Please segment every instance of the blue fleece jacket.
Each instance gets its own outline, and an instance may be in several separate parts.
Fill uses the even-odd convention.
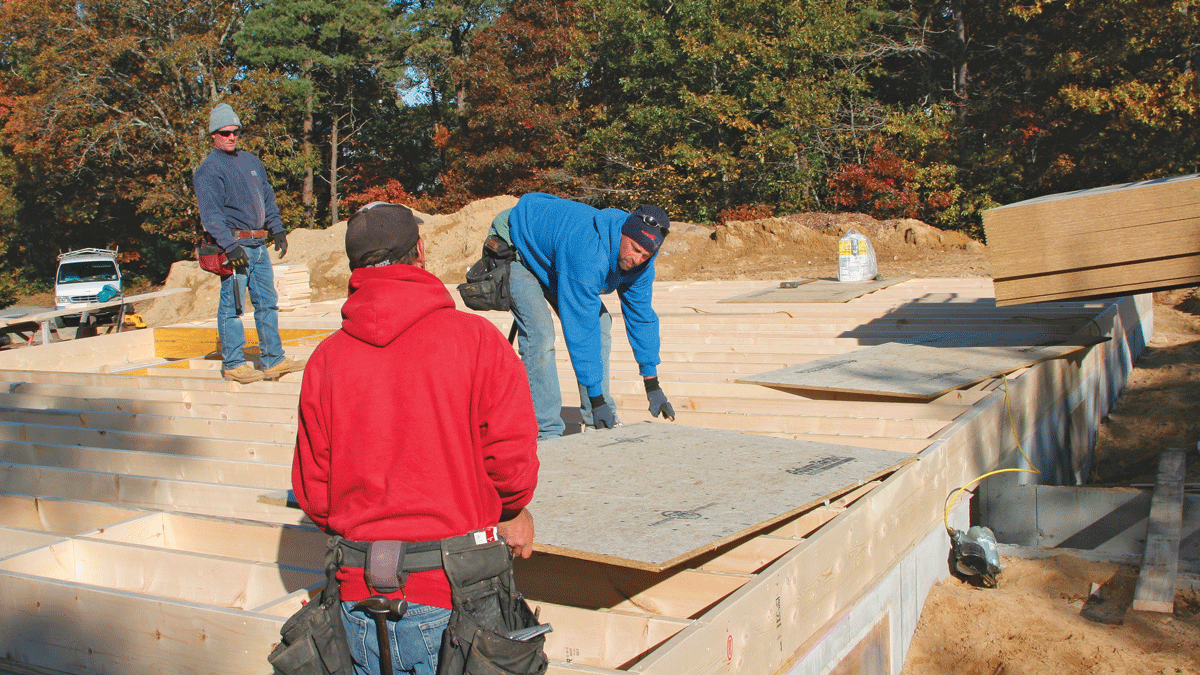
[[[193,182],[201,220],[205,229],[227,253],[238,245],[263,244],[263,239],[236,239],[230,230],[248,230],[265,229],[273,233],[281,233],[285,230],[272,188],[268,181],[265,166],[256,156],[241,150],[229,153],[214,148],[193,174]]]
[[[565,340],[578,381],[587,388],[589,396],[601,396],[603,372],[599,319],[602,303],[599,296],[616,291],[621,303],[628,337],[642,376],[655,376],[660,359],[659,320],[652,306],[655,257],[627,273],[620,272],[618,261],[622,226],[629,214],[619,209],[600,209],[543,193],[530,193],[521,197],[508,216],[512,240],[523,262],[556,298]]]

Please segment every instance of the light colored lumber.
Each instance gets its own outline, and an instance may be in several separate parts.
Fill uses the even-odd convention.
[[[594,611],[536,601],[529,604],[540,613],[541,622],[552,624],[554,631],[546,635],[545,652],[549,658],[569,664],[623,669],[623,665],[640,657],[689,625],[691,621],[653,616],[648,614],[616,611]]]
[[[31,409],[0,407],[0,418],[9,424],[40,425],[121,432],[135,432],[143,434],[163,434],[272,443],[294,443],[297,428],[292,424],[275,424],[264,422],[253,422],[141,414],[132,412],[116,412],[85,410],[74,410],[65,406],[57,409]]]
[[[303,514],[295,509],[284,508],[259,502],[258,498],[264,488],[257,486],[242,486],[137,476],[133,475],[0,463],[0,483],[13,492],[64,499],[78,499],[137,507],[236,518],[247,518],[269,523],[296,524],[303,522]]]
[[[76,445],[90,447],[132,450],[199,457],[266,462],[276,464],[291,463],[295,443],[278,443],[157,434],[145,434],[134,432],[85,429],[47,425],[8,423],[0,421],[0,444],[6,441],[53,445]]]
[[[43,532],[6,526],[0,523],[0,560],[63,540],[63,536]],[[4,672],[0,666],[0,673]]]
[[[179,396],[162,398],[147,396],[140,390],[119,390],[97,387],[76,387],[26,384],[11,388],[0,388],[0,407],[34,410],[68,410],[110,413],[125,413],[169,417],[184,417],[217,420],[232,420],[295,425],[296,411],[284,408],[245,407],[229,404],[231,396],[223,395],[224,404],[202,404],[184,400]],[[20,393],[1,393],[5,391],[15,391]]]
[[[799,539],[775,537],[767,535],[760,535],[730,550],[723,554],[696,567],[697,570],[733,574],[754,574],[799,544]]]
[[[18,573],[101,587],[122,592],[147,593],[174,600],[238,609],[248,609],[297,589],[320,582],[324,574],[282,568],[275,565],[237,561],[214,556],[205,556],[84,539],[71,539],[0,562],[0,571]]]
[[[0,369],[63,371],[83,371],[97,369],[103,365],[143,360],[154,356],[152,331],[148,329],[102,335],[81,339],[0,351]]]
[[[1180,533],[1182,524],[1183,500],[1183,488],[1186,448],[1168,448],[1160,456],[1157,483],[1151,502],[1145,549],[1135,589],[1132,607],[1136,610],[1172,613],[1174,609],[1175,587],[1178,568]]]
[[[267,408],[273,410],[295,408],[299,390],[291,386],[286,393],[271,393],[232,388],[228,386],[199,389],[184,386],[197,381],[180,379],[174,382],[153,378],[137,376],[0,370],[0,391],[7,391],[11,394],[72,398],[71,394],[96,398],[109,398],[125,401],[177,401],[189,405],[202,405],[219,406],[223,412],[215,417],[223,419],[239,419],[239,412],[249,408]]]
[[[323,571],[328,536],[311,526],[279,525],[190,514],[159,512],[132,519],[86,535],[92,538],[237,559],[254,562],[269,563],[318,571]]]
[[[146,514],[144,510],[117,506],[106,503],[59,499],[42,495],[20,494],[9,492],[0,492],[0,525],[66,535],[76,535],[113,525]]]
[[[157,595],[152,583],[141,592],[130,592],[62,580],[36,573],[0,572],[0,598],[4,599],[5,611],[0,613],[0,639],[8,659],[62,672],[174,673],[191,671],[210,673],[267,673],[266,656],[278,638],[283,618],[189,602],[167,600]],[[170,570],[153,565],[128,568],[132,571],[152,571],[163,577],[171,577]]]
[[[291,469],[290,464],[273,464],[255,461],[214,459],[209,457],[193,457],[132,450],[0,441],[0,462],[162,478],[235,485],[268,485],[285,484],[290,481]]]
[[[296,396],[299,391],[299,383],[271,382],[258,382],[248,385],[223,380],[209,381],[188,377],[186,371],[180,369],[179,378],[155,378],[128,373],[114,374],[39,371],[33,368],[21,367],[16,369],[0,369],[0,380],[11,382],[10,386],[25,383],[83,384],[91,386],[102,386],[110,384],[119,387],[128,387],[146,390],[166,390],[178,392],[196,391],[234,393],[252,393],[256,396],[246,396],[242,405],[253,405],[254,397],[264,397],[268,405],[276,405],[278,395]]]

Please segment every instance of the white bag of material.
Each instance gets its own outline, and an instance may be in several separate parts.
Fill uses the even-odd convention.
[[[839,241],[838,272],[838,280],[844,282],[860,282],[873,280],[878,274],[876,255],[871,244],[868,239],[854,228],[850,228],[847,232]]]

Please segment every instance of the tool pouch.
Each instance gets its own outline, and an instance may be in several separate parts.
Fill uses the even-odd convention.
[[[482,257],[466,271],[466,282],[456,287],[465,305],[473,310],[489,310],[508,311],[511,306],[509,283],[510,266],[517,256],[515,249],[497,235],[490,235],[485,241]]]
[[[281,629],[281,641],[267,657],[277,675],[353,675],[353,666],[344,625],[341,618],[340,585],[336,578],[338,567],[336,542],[340,537],[334,537],[329,540],[330,551],[326,557],[326,584],[319,597],[311,600],[286,621]]]
[[[196,249],[196,253],[199,264],[202,270],[216,274],[221,277],[224,278],[235,273],[227,261],[226,255],[220,247],[210,238],[204,245]]]
[[[550,628],[541,624],[524,599],[515,589],[512,568],[512,552],[502,538],[481,545],[443,544],[443,565],[451,586],[453,607],[447,628],[444,633],[438,663],[437,675],[540,675],[548,669],[548,661],[544,651],[544,633]],[[538,633],[526,639],[515,639],[509,635],[524,629]]]

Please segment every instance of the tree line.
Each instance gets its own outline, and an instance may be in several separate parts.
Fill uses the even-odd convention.
[[[188,255],[199,231],[190,174],[208,152],[207,113],[218,101],[231,103],[246,126],[242,146],[264,159],[288,227],[325,227],[375,199],[403,202],[427,212],[447,212],[476,198],[541,190],[609,207],[657,203],[679,220],[708,223],[804,211],[861,211],[880,217],[911,217],[981,237],[981,211],[1037,195],[1197,171],[1200,130],[1196,121],[1199,0],[531,0],[186,0],[66,2],[52,0],[0,0],[0,300],[51,277],[57,251],[84,246],[120,247],[124,268],[159,281],[172,261]]]

